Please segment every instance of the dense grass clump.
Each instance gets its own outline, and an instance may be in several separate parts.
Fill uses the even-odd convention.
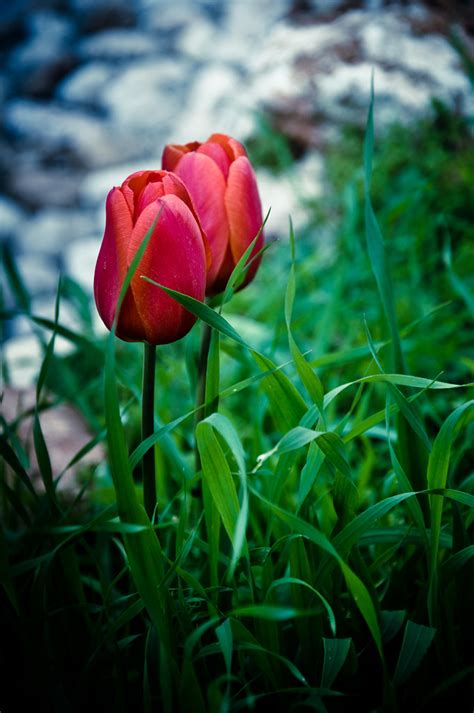
[[[44,711],[80,711],[93,701],[104,710],[184,711],[297,710],[428,711],[455,701],[457,711],[473,710],[474,499],[472,393],[474,142],[467,123],[438,106],[435,118],[408,129],[395,126],[378,144],[374,160],[372,114],[365,137],[364,168],[359,170],[362,140],[352,131],[328,157],[329,194],[313,206],[314,219],[297,238],[271,246],[252,285],[214,309],[189,304],[212,329],[204,419],[194,424],[199,326],[181,343],[160,350],[154,438],[143,446],[140,442],[140,348],[93,336],[90,302],[70,280],[61,284],[55,322],[30,314],[27,292],[9,261],[6,269],[19,312],[29,314],[46,349],[33,410],[2,422],[1,448],[4,461],[0,563],[2,627],[0,708],[8,712],[27,702]],[[75,404],[95,436],[73,461],[81,487],[73,494],[61,491],[61,474],[53,471],[41,424],[43,414],[64,400]],[[155,450],[159,507],[152,525],[143,511],[139,463],[147,446]],[[25,418],[30,418],[40,477],[33,479],[29,455],[18,433]],[[83,455],[101,441],[107,443],[108,459],[93,468],[80,466]],[[80,334],[61,322],[61,300],[75,308],[82,327]],[[74,343],[74,352],[62,358],[53,351],[56,334]]]

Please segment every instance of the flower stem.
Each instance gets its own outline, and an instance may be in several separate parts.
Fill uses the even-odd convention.
[[[197,405],[205,403],[206,393],[206,386],[207,368],[209,353],[212,329],[206,322],[203,326],[200,353],[199,355],[198,368]],[[205,409],[201,408],[197,413],[196,418],[196,424],[206,416]]]
[[[142,440],[144,440],[154,433],[154,398],[155,376],[156,346],[145,343],[144,348],[143,374],[142,391]],[[142,468],[145,511],[152,521],[156,505],[155,455],[153,446],[143,455]]]
[[[206,322],[203,325],[200,350],[198,364],[198,376],[196,398],[196,405],[204,404],[206,396],[206,384],[207,368],[212,329]],[[195,426],[206,417],[205,407],[201,407],[196,413],[195,422]],[[195,466],[196,472],[200,470],[201,465],[198,451],[196,446],[195,459]]]

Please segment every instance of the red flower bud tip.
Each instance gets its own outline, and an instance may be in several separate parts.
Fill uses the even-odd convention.
[[[120,291],[128,269],[139,247],[157,216],[159,217],[150,240],[132,279],[121,308],[116,331],[118,337],[126,341],[143,341],[153,344],[165,344],[180,339],[190,330],[196,318],[162,290],[140,277],[144,275],[168,287],[203,301],[205,296],[206,274],[210,257],[205,235],[188,192],[180,179],[167,171],[140,171],[128,177],[119,188],[115,187],[109,192],[106,203],[106,227],[96,266],[94,280],[94,294],[98,311],[107,328],[111,329],[115,315]]]
[[[254,172],[243,145],[231,137],[221,134],[214,134],[204,143],[194,142],[183,145],[168,145],[164,148],[162,163],[164,169],[172,171],[182,179],[190,194],[208,239],[212,257],[211,265],[208,271],[206,294],[216,294],[223,290],[237,262],[262,227],[262,210]],[[260,262],[260,256],[251,264],[242,287],[252,281]],[[261,251],[265,239],[261,232],[250,257]]]

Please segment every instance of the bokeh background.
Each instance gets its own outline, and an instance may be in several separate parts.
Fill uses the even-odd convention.
[[[14,262],[29,292],[32,313],[52,318],[58,275],[61,270],[90,294],[94,265],[103,232],[105,196],[110,188],[136,169],[159,167],[164,143],[203,140],[214,131],[230,133],[246,143],[257,168],[264,209],[272,208],[266,238],[287,237],[289,213],[300,231],[314,218],[314,203],[331,204],[335,185],[328,181],[327,156],[348,151],[343,135],[348,126],[362,131],[367,116],[371,71],[375,70],[377,137],[395,122],[408,126],[433,115],[433,98],[444,109],[464,117],[472,116],[474,106],[469,72],[474,26],[471,2],[406,2],[314,0],[21,0],[1,3],[0,96],[0,233],[7,259]],[[22,389],[34,383],[42,350],[29,320],[18,315],[4,322],[3,335],[11,385]],[[330,220],[314,232],[314,241],[332,241]],[[63,303],[62,321],[76,327],[78,317]],[[6,310],[15,302],[6,286],[3,295]],[[59,350],[71,347],[59,341]]]

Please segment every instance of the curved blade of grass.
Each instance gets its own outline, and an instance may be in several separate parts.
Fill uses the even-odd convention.
[[[329,625],[334,636],[336,635],[336,619],[332,608],[326,598],[316,589],[307,582],[297,577],[286,576],[272,582],[266,593],[265,598],[267,598],[272,590],[277,587],[281,586],[296,585],[304,587],[308,589],[318,597],[326,610],[328,617]]]
[[[201,460],[203,477],[208,487],[228,535],[232,542],[234,535],[240,507],[231,472],[223,451],[210,425],[201,421],[196,428],[196,439]]]
[[[324,406],[325,408],[340,394],[350,387],[354,385],[369,383],[387,383],[419,389],[449,389],[468,388],[474,386],[473,382],[462,384],[454,384],[435,380],[435,381],[421,377],[417,377],[408,375],[380,373],[369,375],[341,385],[333,389],[324,396]]]

